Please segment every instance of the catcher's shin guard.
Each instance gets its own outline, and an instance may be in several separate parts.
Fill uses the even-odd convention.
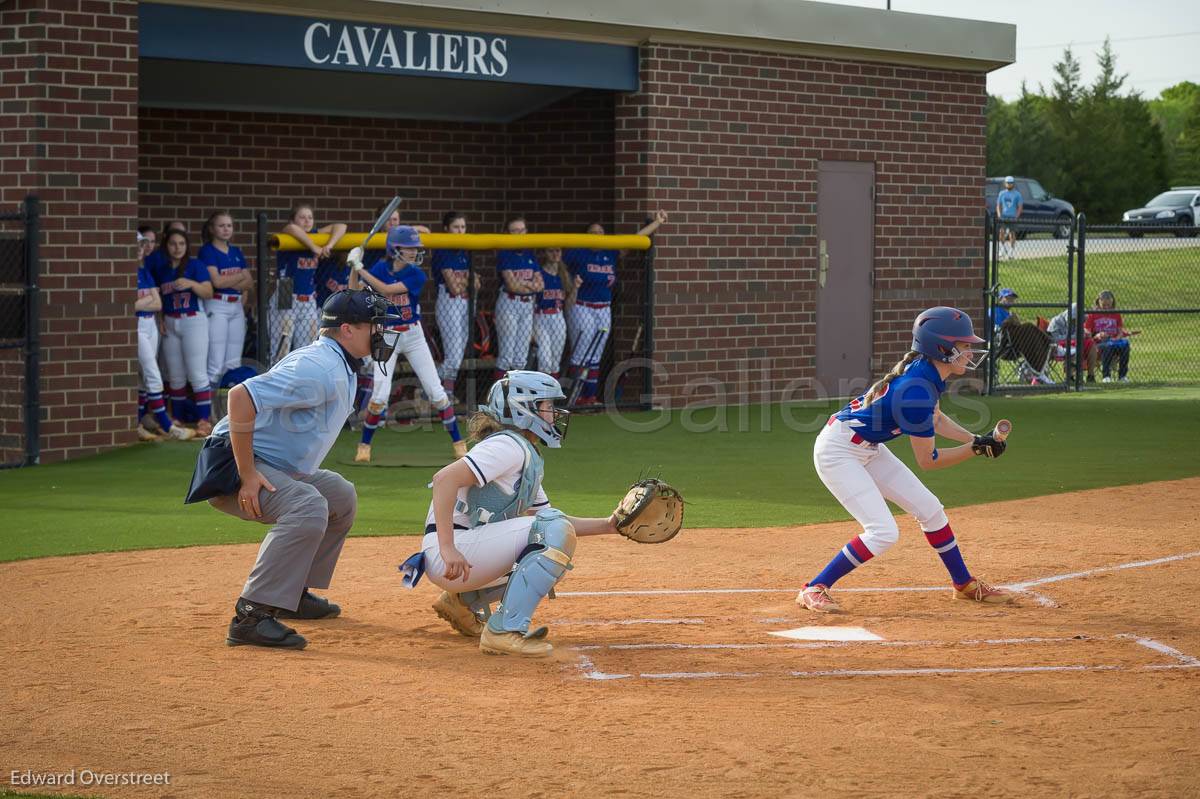
[[[527,547],[520,557],[510,577],[501,603],[490,617],[487,625],[494,633],[515,632],[528,635],[531,618],[537,606],[572,566],[571,561],[576,545],[576,536],[573,526],[561,511],[549,509],[538,512],[530,529]]]

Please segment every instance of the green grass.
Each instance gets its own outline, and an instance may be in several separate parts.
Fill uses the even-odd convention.
[[[606,515],[629,482],[646,472],[667,477],[686,493],[688,526],[743,527],[805,523],[848,518],[820,482],[812,467],[812,441],[831,408],[807,404],[789,412],[795,420],[809,422],[803,431],[786,427],[780,407],[728,408],[677,412],[667,418],[648,412],[622,417],[627,424],[666,425],[655,432],[629,432],[604,415],[573,418],[565,449],[548,451],[546,489],[555,505],[575,515]],[[999,461],[974,460],[958,467],[921,476],[948,506],[1198,475],[1200,463],[1193,448],[1179,443],[1200,440],[1200,390],[1179,389],[1166,394],[1133,390],[1012,398],[947,400],[946,410],[976,430],[1003,416],[1014,420],[1010,451]],[[266,528],[238,521],[202,504],[184,507],[181,501],[191,475],[197,444],[143,444],[81,461],[0,473],[0,506],[5,510],[0,561],[74,553],[259,541]],[[354,535],[419,534],[429,501],[428,480],[450,451],[444,432],[428,428],[408,431],[383,430],[376,439],[376,459],[396,463],[404,459],[429,465],[416,468],[350,465],[357,436],[345,433],[325,463],[355,482],[361,500]],[[891,449],[911,465],[911,449],[902,439]]]
[[[1080,307],[1091,308],[1097,293],[1106,289],[1114,292],[1120,309],[1200,308],[1200,246],[1140,252],[1090,253],[1086,256],[1086,296]],[[1183,384],[1200,384],[1200,314],[1137,314],[1124,317],[1127,328],[1143,331],[1132,340],[1130,375],[1135,381]],[[1021,303],[1067,303],[1067,273],[1065,257],[1006,260],[999,265],[1000,285],[1017,290]],[[1018,315],[1025,321],[1033,321],[1038,314],[1050,318],[1059,311],[1050,309],[1017,308]]]

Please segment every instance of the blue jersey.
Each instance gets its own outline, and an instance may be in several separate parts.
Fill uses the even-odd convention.
[[[408,265],[397,271],[393,271],[388,260],[379,260],[368,271],[372,276],[389,285],[403,283],[409,291],[386,296],[391,304],[387,312],[401,318],[389,324],[390,327],[420,323],[420,293],[427,279],[425,274],[418,266]]]
[[[1000,208],[1000,212],[1001,218],[1008,219],[1013,219],[1017,217],[1018,209],[1023,202],[1021,194],[1016,189],[1007,189],[1000,192],[997,198],[997,202]]]
[[[562,311],[565,298],[565,294],[561,275],[548,273],[543,270],[542,275],[544,289],[538,296],[536,313],[557,313]]]
[[[151,290],[157,288],[158,286],[150,271],[144,265],[138,267],[137,274],[137,295],[139,299],[149,294]],[[137,311],[135,316],[142,317],[151,317],[155,316],[155,312],[151,311]]]
[[[280,278],[291,278],[293,285],[293,294],[300,296],[311,296],[315,294],[316,274],[321,259],[306,249],[295,251],[277,251],[277,262],[278,274]],[[315,234],[318,229],[314,227],[308,234]]]
[[[175,291],[173,284],[178,279],[175,269],[170,267],[169,263],[162,263],[154,276],[161,293],[164,313],[169,316],[177,316],[200,312],[200,300],[191,290]],[[191,258],[180,276],[198,282],[211,282],[207,269],[197,258]]]
[[[335,264],[329,268],[319,270],[319,280],[316,287],[316,298],[318,305],[322,305],[332,294],[342,290],[348,289],[350,266],[339,266]]]
[[[161,268],[166,264],[168,258],[161,248],[156,248],[149,253],[143,260],[143,266],[147,268],[152,275],[156,275]]]
[[[436,286],[444,285],[443,270],[448,270],[465,273],[469,271],[470,265],[470,254],[465,250],[434,250],[432,257],[432,269]]]
[[[240,248],[230,245],[227,253],[223,253],[211,243],[205,243],[199,251],[199,260],[207,267],[214,267],[221,276],[233,276],[246,268],[246,261]],[[214,296],[230,296],[237,297],[241,295],[241,289],[214,288]]]
[[[863,395],[855,398],[836,414],[836,418],[849,424],[860,437],[869,443],[884,443],[905,434],[925,438],[934,436],[934,413],[940,395],[946,387],[934,364],[923,356],[910,364],[904,373],[894,379],[870,405],[863,407]]]
[[[582,302],[595,303],[610,303],[612,298],[612,288],[615,282],[615,269],[619,252],[612,250],[568,249],[564,253],[563,257],[572,275],[581,278],[582,282],[579,288],[577,299]]]
[[[522,281],[532,281],[541,268],[531,250],[502,250],[497,253],[496,269],[503,281],[503,272],[512,272],[515,278]],[[532,296],[534,292],[518,293],[519,296]]]

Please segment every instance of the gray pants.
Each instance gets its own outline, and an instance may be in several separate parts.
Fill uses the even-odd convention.
[[[236,494],[216,497],[208,501],[214,508],[241,519],[273,525],[260,546],[256,562],[242,591],[241,597],[263,604],[294,611],[306,587],[323,589],[328,587],[347,534],[355,518],[357,502],[354,486],[335,472],[322,469],[309,476],[295,477],[257,460],[258,471],[276,488],[274,492],[262,490],[258,499],[264,516],[257,520],[246,510],[240,508]]]

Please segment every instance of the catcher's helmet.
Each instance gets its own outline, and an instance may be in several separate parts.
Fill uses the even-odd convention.
[[[479,410],[505,425],[532,432],[550,448],[559,448],[566,435],[570,412],[555,407],[553,423],[548,422],[537,413],[537,404],[543,400],[561,400],[566,398],[557,380],[545,373],[535,371],[513,370],[489,389],[487,403],[479,406]]]
[[[979,355],[977,359],[968,363],[968,368],[977,368],[986,354],[986,350],[976,350],[969,346],[964,350],[961,345],[981,344],[984,340],[975,335],[970,317],[960,310],[945,306],[938,306],[922,312],[914,322],[911,349],[933,360],[949,363],[966,351]]]
[[[388,258],[395,258],[401,249],[416,249],[417,253],[413,263],[420,266],[424,259],[424,248],[419,233],[412,226],[397,225],[388,232],[386,239],[386,251]]]

